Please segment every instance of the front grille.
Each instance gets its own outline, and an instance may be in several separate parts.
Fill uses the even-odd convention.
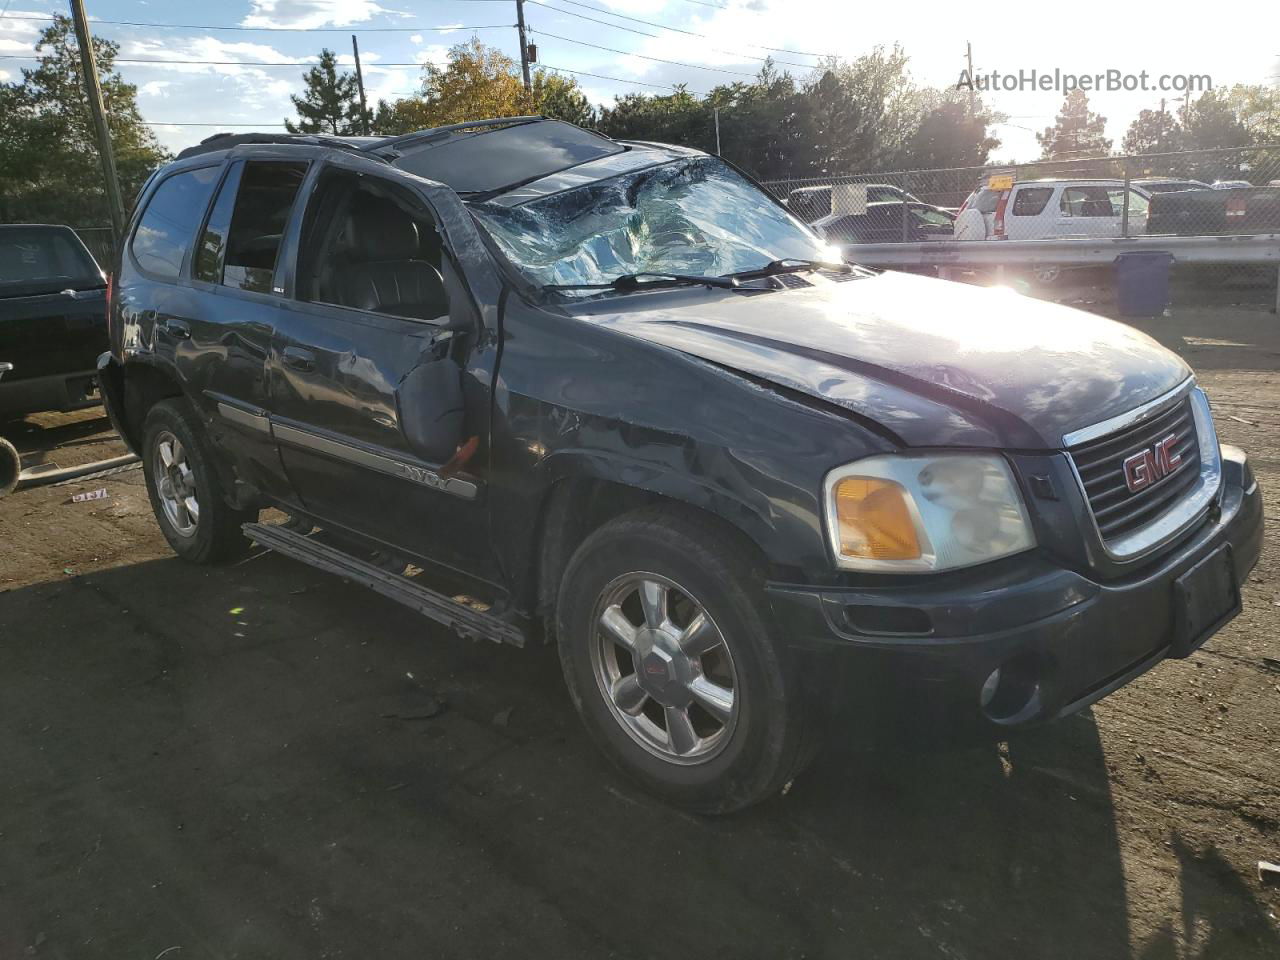
[[[1189,397],[1184,397],[1166,410],[1107,436],[1073,447],[1068,450],[1083,483],[1085,493],[1103,540],[1109,542],[1126,536],[1156,520],[1194,490],[1200,475],[1199,445]],[[1135,493],[1128,490],[1123,464],[1133,454],[1148,450],[1171,434],[1177,436],[1172,451],[1182,459],[1179,467]]]

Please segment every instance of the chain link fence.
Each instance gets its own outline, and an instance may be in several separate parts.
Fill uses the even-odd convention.
[[[1160,235],[1197,236],[1280,234],[1280,145],[1050,161],[1014,165],[878,172],[832,177],[765,181],[764,186],[833,243],[915,243],[944,240],[966,241],[1133,237]],[[1179,267],[1174,280],[1192,288],[1214,288],[1209,297],[1221,301],[1224,286],[1263,302],[1274,302],[1275,268],[1224,266]],[[1061,287],[1076,282],[1098,283],[1097,270],[1072,271],[1049,269],[1026,278],[1033,285]],[[1181,298],[1203,299],[1204,290],[1184,290]]]
[[[77,227],[73,229],[85,245],[103,271],[109,273],[114,270],[115,256],[115,242],[112,228],[108,225],[98,227]]]

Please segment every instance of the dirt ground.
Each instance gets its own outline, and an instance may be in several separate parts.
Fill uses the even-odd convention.
[[[830,751],[784,796],[735,818],[706,821],[671,810],[638,793],[593,753],[564,695],[554,652],[465,643],[374,594],[270,554],[211,570],[172,559],[154,524],[137,468],[106,478],[22,491],[0,502],[0,957],[109,958],[689,957],[740,958],[1272,958],[1280,956],[1280,886],[1259,883],[1257,861],[1280,861],[1280,552],[1271,526],[1262,560],[1245,589],[1245,613],[1190,660],[1167,662],[1083,714],[1002,745],[936,753],[887,749],[870,755]],[[1257,306],[1186,309],[1141,326],[1191,361],[1211,395],[1222,439],[1249,449],[1273,521],[1280,512],[1280,320]],[[5,428],[28,456],[67,465],[120,453],[98,410]],[[108,499],[72,504],[71,494],[101,488]]]

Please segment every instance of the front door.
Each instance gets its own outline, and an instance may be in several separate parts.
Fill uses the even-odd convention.
[[[340,162],[329,165],[316,178],[298,231],[294,294],[275,325],[271,362],[271,420],[287,472],[308,513],[327,525],[342,527],[400,550],[483,578],[492,572],[486,507],[476,467],[488,437],[488,389],[467,372],[481,344],[479,321],[458,266],[425,199],[391,180],[348,169]],[[351,160],[356,169],[372,164]]]

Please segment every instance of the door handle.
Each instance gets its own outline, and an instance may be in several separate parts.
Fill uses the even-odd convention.
[[[305,372],[313,371],[315,367],[315,355],[310,351],[294,347],[286,347],[282,353],[282,361],[285,366],[298,371]]]
[[[170,336],[177,340],[188,340],[192,337],[190,326],[186,323],[182,321],[174,319],[166,319],[162,324],[162,329]]]

